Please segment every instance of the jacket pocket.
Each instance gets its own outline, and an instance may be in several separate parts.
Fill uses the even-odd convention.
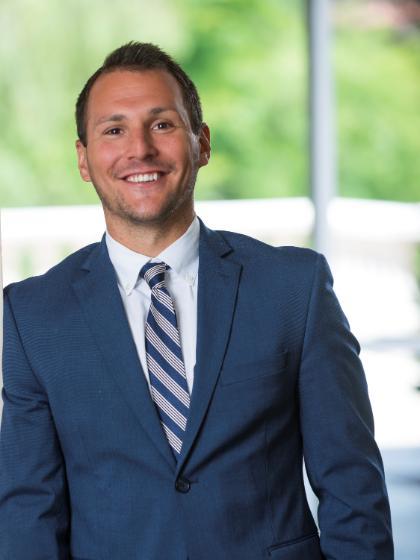
[[[230,384],[259,379],[280,373],[280,372],[286,368],[288,352],[286,351],[266,359],[256,360],[251,362],[228,365],[225,365],[222,369],[220,379],[220,383],[225,386]]]
[[[277,560],[324,560],[324,556],[322,555],[319,543],[319,537],[317,533],[316,534],[310,535],[297,539],[274,545],[268,548],[268,554],[270,558],[274,558]]]

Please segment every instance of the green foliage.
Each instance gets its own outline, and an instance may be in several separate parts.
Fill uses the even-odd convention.
[[[338,87],[340,169],[340,182],[342,194],[355,197],[391,199],[403,201],[420,201],[420,178],[418,160],[420,149],[420,114],[419,110],[420,90],[420,37],[418,33],[405,38],[389,31],[340,29],[336,36],[336,67]]]
[[[74,109],[75,100],[85,81],[113,48],[130,40],[151,41],[170,52],[191,74],[201,93],[205,118],[211,127],[213,152],[210,165],[199,173],[198,198],[230,198],[304,195],[307,191],[306,41],[303,2],[282,0],[123,0],[68,0],[2,0],[0,6],[2,77],[0,84],[0,114],[3,124],[0,146],[2,161],[0,168],[0,206],[13,206],[92,203],[97,201],[93,188],[81,180],[76,167]],[[418,101],[420,97],[419,40],[394,42],[386,34],[340,29],[337,35],[336,60],[339,99],[340,175],[342,192],[347,195],[420,201],[419,183],[416,179],[417,154],[420,148]]]

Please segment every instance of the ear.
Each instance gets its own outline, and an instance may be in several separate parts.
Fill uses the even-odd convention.
[[[203,122],[199,136],[200,155],[199,156],[199,167],[207,165],[209,161],[210,157],[211,148],[210,141],[210,130],[207,124]]]
[[[79,139],[76,142],[76,146],[78,161],[78,166],[81,177],[84,181],[89,182],[91,181],[91,179],[88,167],[87,160],[86,148]]]

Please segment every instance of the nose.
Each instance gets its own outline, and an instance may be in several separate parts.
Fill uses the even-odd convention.
[[[128,159],[135,159],[146,160],[157,156],[158,151],[152,135],[147,129],[137,129],[131,133],[128,138],[128,148],[127,155]]]

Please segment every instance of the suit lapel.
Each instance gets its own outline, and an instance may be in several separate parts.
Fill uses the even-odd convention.
[[[105,238],[89,256],[80,272],[80,277],[73,282],[73,287],[95,340],[104,358],[105,370],[113,379],[145,431],[167,461],[174,468],[175,460],[160,424],[159,416],[151,399],[147,383],[137,353],[118,288],[116,276],[108,255]]]
[[[197,321],[197,339],[196,362],[190,412],[182,449],[177,465],[177,474],[181,470],[206,414],[219,374],[228,341],[236,302],[236,298],[241,270],[241,265],[224,257],[233,250],[219,233],[207,229],[201,222],[199,254]]]

